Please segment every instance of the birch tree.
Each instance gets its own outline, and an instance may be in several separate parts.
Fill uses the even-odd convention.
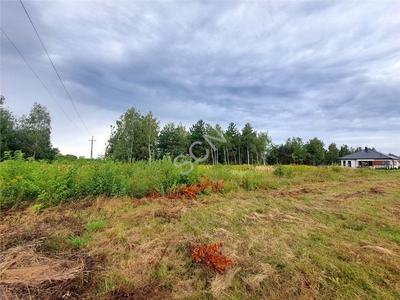
[[[125,112],[125,114],[121,115],[120,119],[116,121],[116,125],[113,130],[109,142],[109,149],[107,155],[109,156],[111,155],[114,159],[122,161],[126,161],[130,163],[134,161],[134,159],[138,157],[141,148],[143,144],[143,140],[141,132],[141,123],[142,117],[140,113],[136,108],[132,107]]]
[[[159,122],[157,118],[153,117],[151,110],[146,116],[142,117],[142,121],[141,128],[142,126],[143,137],[146,143],[148,154],[148,161],[150,162],[152,159],[152,155],[157,143],[158,134],[159,130]]]

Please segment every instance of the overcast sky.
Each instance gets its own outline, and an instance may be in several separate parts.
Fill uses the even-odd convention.
[[[71,122],[35,76],[2,32],[1,35],[1,94],[5,96],[8,107],[17,115],[28,114],[35,101],[49,108],[52,118],[52,144],[63,152],[88,157],[90,153],[90,136],[94,134],[94,157],[104,153],[105,145],[110,133],[110,127],[127,109],[134,106],[144,114],[151,110],[164,126],[168,122],[181,122],[188,127],[201,119],[213,125],[217,123],[225,127],[232,121],[241,129],[249,121],[257,131],[268,131],[274,143],[280,144],[290,137],[301,137],[305,142],[316,136],[328,144],[375,147],[378,151],[400,154],[400,1],[153,1],[23,1],[26,8],[75,105],[88,129],[84,127],[50,63],[19,0],[1,1],[1,26],[78,128]]]

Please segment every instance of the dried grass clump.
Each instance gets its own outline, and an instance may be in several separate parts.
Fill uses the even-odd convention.
[[[26,244],[22,246],[11,248],[3,252],[0,263],[0,271],[1,275],[0,284],[0,296],[4,299],[41,299],[76,298],[82,290],[84,273],[87,271],[86,257],[77,257],[73,259],[50,258],[42,255],[35,252],[35,248],[44,240],[38,240]]]
[[[218,274],[215,278],[211,283],[211,291],[214,296],[218,298],[221,294],[224,291],[230,287],[232,283],[232,281],[236,274],[242,268],[238,267],[235,267],[237,268],[232,268],[227,271],[226,273],[222,274]]]
[[[362,246],[361,249],[371,250],[384,254],[386,254],[394,256],[398,256],[393,251],[379,246],[371,245],[364,245],[366,246]]]
[[[154,216],[164,218],[167,222],[171,222],[173,219],[178,220],[180,219],[181,215],[181,213],[184,207],[182,206],[178,206],[170,209],[168,209],[158,210],[154,212]]]

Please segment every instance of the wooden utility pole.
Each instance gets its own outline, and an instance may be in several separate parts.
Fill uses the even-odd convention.
[[[92,137],[89,141],[91,142],[91,150],[90,157],[92,160],[93,156],[93,142],[95,142],[94,138],[93,140],[93,135]]]

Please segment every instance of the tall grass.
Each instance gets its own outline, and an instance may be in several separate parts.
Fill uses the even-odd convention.
[[[67,201],[99,196],[112,197],[134,197],[141,198],[153,192],[164,195],[182,185],[194,184],[204,175],[213,181],[223,182],[222,192],[236,191],[240,189],[249,190],[266,189],[290,185],[302,180],[331,180],[346,176],[347,173],[356,171],[338,167],[314,167],[297,165],[268,167],[260,168],[245,165],[235,166],[218,165],[214,166],[201,166],[195,165],[194,170],[188,175],[181,175],[180,171],[167,156],[161,160],[150,162],[136,162],[129,164],[103,160],[90,160],[58,161],[51,163],[29,160],[25,160],[20,156],[14,159],[3,161],[0,166],[0,190],[1,196],[0,203],[3,208],[30,202],[38,202],[47,206],[54,205]],[[364,172],[357,172],[358,177],[365,176]]]
[[[136,162],[132,164],[126,164],[109,161],[88,161],[62,162],[48,163],[22,159],[10,160],[1,163],[0,177],[1,207],[6,207],[25,202],[39,201],[47,205],[54,205],[70,199],[78,200],[83,198],[102,195],[108,197],[116,196],[142,197],[153,190],[163,195],[170,189],[174,189],[181,184],[192,184],[200,178],[200,174],[196,168],[189,176],[182,176],[179,169],[175,167],[169,157],[149,163],[145,162]]]

